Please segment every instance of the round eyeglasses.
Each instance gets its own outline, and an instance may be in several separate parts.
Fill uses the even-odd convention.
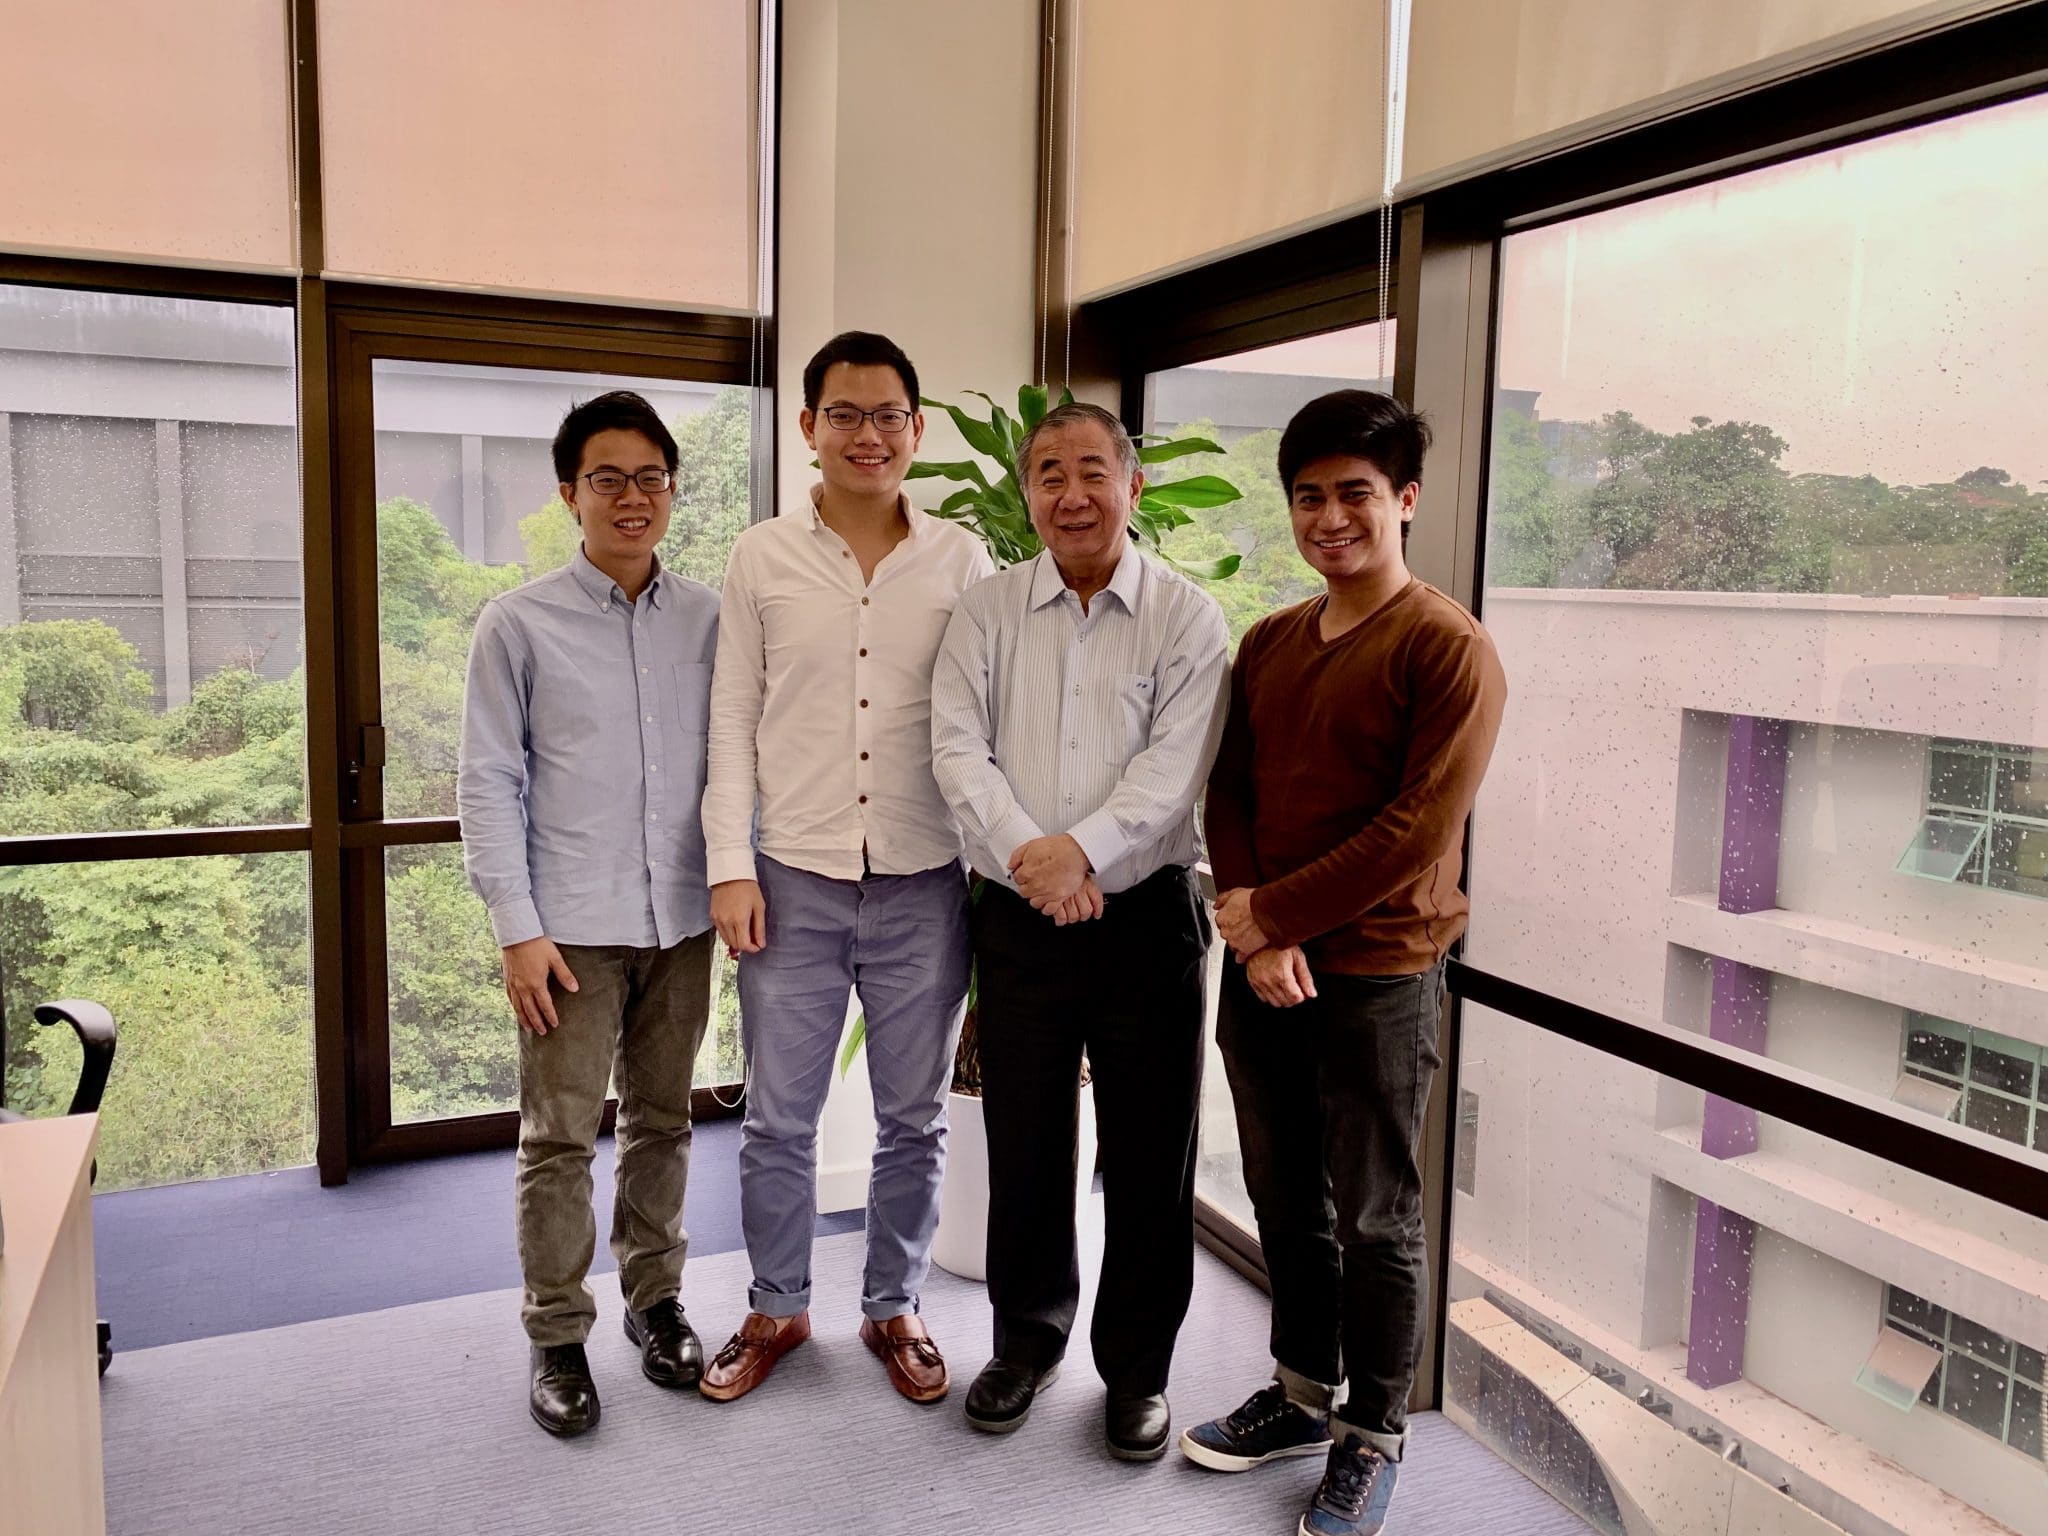
[[[876,428],[883,433],[892,435],[903,431],[911,421],[912,412],[901,408],[887,407],[865,412],[852,406],[830,406],[821,413],[831,428],[841,431],[857,430],[864,420],[872,419]]]
[[[665,469],[648,468],[629,476],[617,470],[603,469],[581,476],[598,495],[610,497],[623,494],[629,481],[650,497],[668,491],[673,487],[673,473]]]

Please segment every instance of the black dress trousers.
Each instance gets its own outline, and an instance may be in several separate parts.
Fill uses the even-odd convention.
[[[1107,900],[1102,918],[1060,928],[1005,886],[988,881],[975,907],[972,927],[979,979],[977,1013],[991,1182],[987,1264],[996,1357],[1043,1370],[1063,1357],[1080,1293],[1075,1223],[1078,1096],[1084,1050],[1095,1091],[1107,1237],[1090,1338],[1095,1364],[1112,1394],[1145,1395],[1165,1390],[1175,1338],[1189,1306],[1193,1273],[1193,1216],[1206,954],[1211,934],[1207,908],[1189,869],[1171,866]]]

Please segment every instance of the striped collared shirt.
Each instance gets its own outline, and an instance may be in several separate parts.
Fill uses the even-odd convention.
[[[969,857],[979,874],[1008,883],[1007,862],[1018,845],[1043,835],[1070,833],[1085,851],[1105,894],[1128,889],[1163,867],[1194,864],[1201,852],[1194,808],[1217,750],[1227,692],[1227,628],[1218,604],[1195,584],[1130,548],[1085,615],[1049,552],[983,580],[963,594],[946,635],[933,681],[933,758],[938,782],[966,834]]]
[[[667,947],[711,926],[698,809],[705,781],[707,715],[719,600],[711,589],[659,568],[635,603],[579,549],[570,564],[489,601],[481,613],[471,645],[457,790],[466,868],[502,947],[543,935],[559,943]]]
[[[819,489],[799,511],[750,527],[736,542],[727,565],[710,725],[710,775],[702,809],[710,882],[755,878],[753,831],[758,806],[758,850],[779,862],[833,879],[914,874],[958,860],[961,838],[933,779],[930,756],[930,685],[934,659],[959,593],[993,568],[983,544],[968,530],[901,503],[909,532],[864,581],[857,558],[818,513]]]

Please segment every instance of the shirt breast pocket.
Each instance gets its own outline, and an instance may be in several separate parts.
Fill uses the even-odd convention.
[[[674,733],[674,744],[671,749],[698,779],[702,777],[706,751],[712,667],[709,663],[678,663],[671,666],[671,729]]]
[[[1155,688],[1153,676],[1148,673],[1116,674],[1115,682],[1116,694],[1111,746],[1117,751],[1117,765],[1122,766],[1149,745],[1155,704]]]

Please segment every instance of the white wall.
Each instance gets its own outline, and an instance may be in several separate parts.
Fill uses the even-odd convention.
[[[803,365],[825,339],[846,328],[881,331],[901,344],[919,370],[924,395],[957,403],[970,387],[1006,401],[1036,370],[1032,317],[1035,286],[1040,6],[1034,0],[788,0],[783,9],[782,193],[778,292],[780,507],[792,507],[816,478],[796,423]],[[950,460],[971,456],[947,417],[932,412],[921,457]],[[917,481],[908,487],[917,505],[934,505],[951,488],[941,481]]]

